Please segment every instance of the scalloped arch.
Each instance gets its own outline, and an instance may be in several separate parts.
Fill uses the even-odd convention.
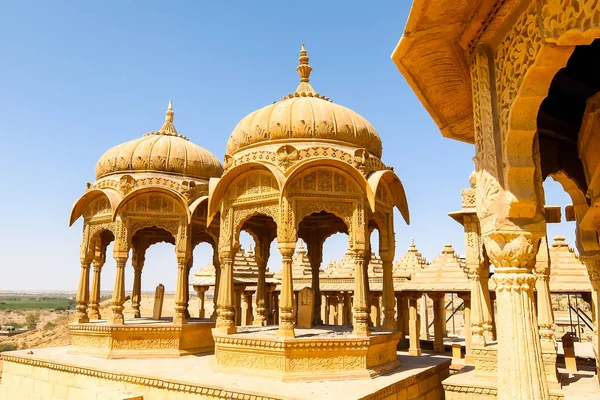
[[[82,215],[88,205],[94,200],[99,197],[104,195],[108,200],[114,213],[114,210],[119,206],[117,205],[121,202],[121,198],[119,194],[110,190],[104,189],[93,189],[88,191],[84,194],[77,200],[73,204],[70,214],[69,222],[69,226],[72,226],[75,221]]]
[[[145,187],[138,189],[134,190],[128,194],[119,202],[118,206],[114,209],[112,217],[112,221],[115,221],[117,216],[122,208],[132,199],[136,197],[144,194],[153,193],[161,193],[174,198],[185,211],[187,223],[191,223],[191,214],[189,209],[185,200],[179,193],[174,190],[162,187],[150,186],[152,187]]]
[[[277,182],[279,190],[281,191],[283,186],[284,177],[278,169],[273,165],[254,162],[249,162],[234,167],[229,170],[220,178],[211,178],[209,182],[208,210],[207,221],[207,227],[209,226],[219,210],[224,196],[227,190],[235,179],[252,170],[257,169],[265,170],[271,173]]]

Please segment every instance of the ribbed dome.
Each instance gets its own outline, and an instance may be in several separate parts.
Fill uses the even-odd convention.
[[[382,142],[373,126],[362,116],[350,109],[333,103],[325,97],[318,94],[308,82],[311,69],[303,45],[299,57],[300,64],[297,68],[301,78],[301,82],[294,94],[289,94],[280,101],[262,108],[249,114],[240,121],[229,138],[227,145],[227,154],[231,155],[249,146],[268,141],[289,141],[293,142],[322,140],[339,142],[361,148],[365,148],[377,157],[381,158],[382,152]]]
[[[172,122],[174,114],[170,103],[166,116],[166,121],[159,131],[147,134],[140,138],[115,146],[104,153],[96,165],[96,179],[111,174],[129,172],[160,172],[180,175],[191,178],[204,179],[221,176],[223,172],[222,164],[212,153],[191,142],[185,137],[178,134]]]

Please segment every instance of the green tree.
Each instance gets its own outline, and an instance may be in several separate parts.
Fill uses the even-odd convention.
[[[39,311],[31,311],[33,312],[29,312],[26,316],[26,323],[29,328],[34,329],[36,328],[40,318],[40,314]]]

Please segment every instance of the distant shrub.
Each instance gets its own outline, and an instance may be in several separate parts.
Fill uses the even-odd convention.
[[[29,312],[26,316],[26,323],[28,327],[34,329],[36,328],[40,318],[40,314],[39,311],[31,311],[33,312]]]
[[[0,343],[0,352],[16,350],[17,348],[17,346],[13,343]]]
[[[44,325],[43,329],[45,330],[49,330],[57,326],[56,325],[56,324],[50,321],[49,321]]]

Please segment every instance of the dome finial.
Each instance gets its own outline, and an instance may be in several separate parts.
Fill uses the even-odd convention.
[[[300,55],[299,59],[300,65],[296,68],[300,76],[300,81],[308,83],[310,74],[313,68],[309,64],[309,57],[307,56],[307,52],[303,43],[300,51]]]
[[[172,102],[173,101],[169,100],[168,108],[165,117],[165,121],[171,122],[172,123],[174,119],[174,114],[173,109]]]
[[[168,108],[165,115],[165,121],[158,133],[168,135],[172,135],[179,136],[173,124],[174,116],[173,108],[171,99],[169,101]]]

